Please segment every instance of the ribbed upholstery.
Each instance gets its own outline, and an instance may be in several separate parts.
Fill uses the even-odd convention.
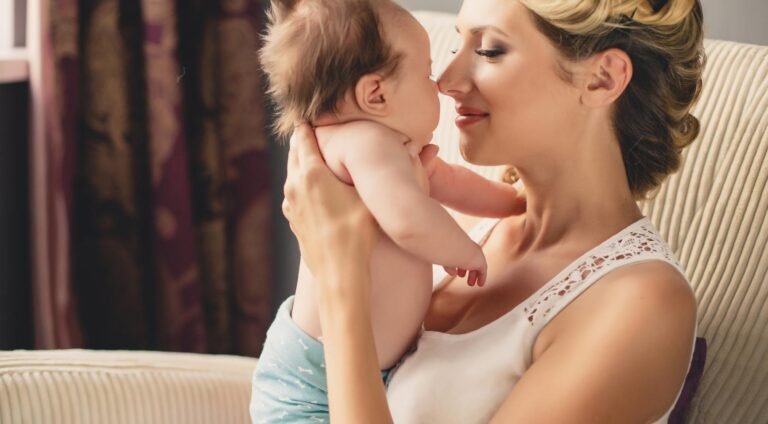
[[[666,239],[684,266],[694,288],[699,304],[700,335],[707,339],[709,347],[704,375],[689,418],[690,423],[768,424],[768,246],[768,47],[709,40],[705,44],[708,60],[702,97],[692,113],[702,121],[701,135],[685,153],[682,168],[664,183],[653,199],[642,203],[643,209]],[[437,76],[452,58],[450,52],[458,43],[453,15],[420,11],[417,16],[430,34],[435,72]],[[434,141],[441,145],[441,158],[463,164],[458,151],[458,132],[452,122],[454,116],[452,99],[442,98],[441,122]],[[498,178],[504,169],[469,166],[490,178]]]
[[[687,151],[682,169],[664,184],[655,198],[643,204],[643,209],[666,238],[683,264],[695,290],[699,305],[700,332],[709,342],[706,367],[692,413],[691,423],[768,423],[768,236],[768,65],[768,48],[720,41],[707,41],[708,62],[702,99],[692,112],[702,122],[702,134]]]
[[[116,423],[166,424],[213,423],[249,423],[248,404],[250,396],[250,377],[256,363],[255,359],[230,356],[151,352],[62,350],[58,351],[18,351],[0,352],[0,424],[50,423],[63,424]]]

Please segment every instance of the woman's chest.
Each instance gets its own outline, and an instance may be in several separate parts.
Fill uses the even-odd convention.
[[[449,276],[433,294],[425,319],[424,326],[427,330],[453,334],[463,334],[480,328],[494,321],[518,306],[537,289],[534,278],[526,278],[526,274],[531,272],[531,267],[523,264],[501,270],[495,270],[490,267],[485,287],[469,287],[464,278]]]
[[[489,331],[457,336],[426,332],[420,337],[416,350],[396,369],[388,386],[387,396],[395,423],[455,423],[468,424],[489,422],[494,413],[530,365],[530,360],[526,353],[529,328],[520,321],[520,325],[505,326],[494,331]]]
[[[516,258],[509,254],[509,244],[498,238],[494,239],[493,234],[484,245],[484,251],[488,265],[488,276],[485,287],[469,287],[464,278],[447,277],[433,293],[429,308],[425,318],[424,329],[453,334],[461,334],[473,331],[485,326],[517,308],[551,280],[564,265],[565,261],[556,259],[559,255],[554,252],[545,254],[533,252],[522,257]]]

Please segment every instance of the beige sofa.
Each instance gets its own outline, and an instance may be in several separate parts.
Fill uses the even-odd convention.
[[[688,421],[692,423],[768,423],[768,226],[768,48],[718,41],[707,41],[706,48],[709,58],[703,97],[694,110],[703,123],[700,139],[688,150],[682,170],[672,177],[653,200],[643,203],[643,208],[672,246],[685,267],[699,301],[700,334],[708,339],[709,349],[705,372]],[[250,393],[250,374],[257,360],[237,357],[149,352],[73,351],[20,351],[0,353],[0,423],[248,423],[247,403]],[[452,15],[421,12],[418,16],[430,32],[437,71],[446,65],[455,40]],[[456,152],[457,134],[451,122],[451,102],[443,101],[443,121],[436,134],[444,159],[462,163]],[[503,169],[477,169],[490,177],[499,178]]]

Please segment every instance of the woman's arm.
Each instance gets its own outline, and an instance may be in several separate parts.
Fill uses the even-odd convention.
[[[326,166],[318,149],[314,135],[307,125],[299,126],[291,139],[283,211],[298,239],[302,257],[317,280],[316,291],[324,344],[331,421],[335,424],[356,423],[392,423],[388,407],[377,359],[370,316],[370,255],[378,233],[377,225],[354,189],[339,181]]]

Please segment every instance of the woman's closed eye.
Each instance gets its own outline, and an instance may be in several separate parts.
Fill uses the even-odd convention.
[[[499,48],[488,49],[484,49],[480,48],[481,49],[475,49],[475,53],[478,55],[490,58],[495,58],[507,52],[503,49]],[[456,55],[460,49],[456,48],[451,50],[450,49],[450,53]]]
[[[502,55],[507,52],[503,49],[499,48],[484,49],[480,48],[475,50],[475,52],[477,55],[485,57],[490,59],[495,58],[496,58]]]

